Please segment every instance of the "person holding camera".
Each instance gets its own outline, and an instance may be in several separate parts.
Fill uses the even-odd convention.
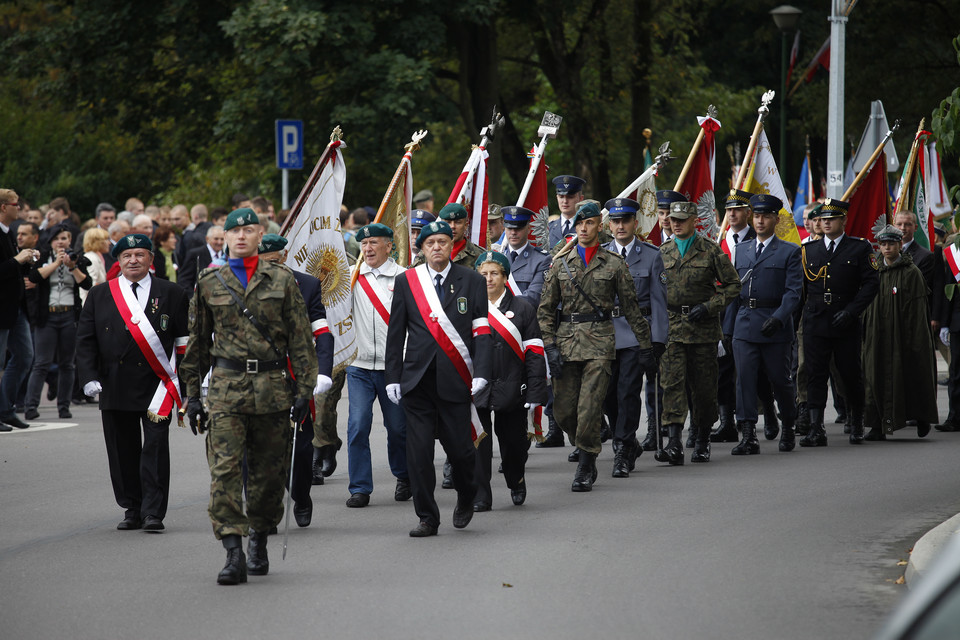
[[[50,244],[40,250],[40,256],[27,277],[38,286],[27,292],[28,314],[34,328],[35,358],[28,384],[25,405],[25,418],[29,420],[39,418],[38,407],[42,388],[51,364],[56,360],[59,374],[57,403],[60,419],[71,419],[70,407],[75,371],[74,359],[75,355],[77,323],[82,304],[79,293],[80,289],[90,289],[91,283],[86,268],[90,261],[72,249],[72,233],[66,225],[55,225],[49,232]]]

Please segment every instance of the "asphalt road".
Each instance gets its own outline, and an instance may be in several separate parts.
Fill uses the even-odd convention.
[[[116,531],[123,512],[114,504],[97,409],[92,405],[74,409],[72,427],[0,434],[0,637],[5,639],[218,638],[586,638],[869,638],[906,588],[896,583],[913,542],[928,529],[960,511],[959,434],[932,433],[920,441],[913,430],[900,431],[890,441],[853,447],[832,423],[828,429],[830,447],[779,454],[775,442],[762,441],[761,456],[730,457],[731,444],[714,445],[712,461],[707,465],[661,466],[646,452],[629,479],[611,479],[612,453],[606,445],[598,461],[601,474],[592,494],[574,494],[569,489],[575,466],[565,460],[570,449],[532,449],[526,477],[529,495],[526,505],[514,508],[501,478],[495,478],[494,511],[477,515],[465,531],[450,525],[456,494],[437,489],[443,521],[438,538],[410,539],[406,533],[418,522],[411,503],[395,503],[382,426],[374,429],[374,493],[367,509],[347,509],[346,451],[335,474],[313,492],[315,511],[311,527],[291,530],[287,560],[281,560],[281,537],[270,538],[271,573],[237,587],[221,587],[214,582],[226,554],[214,539],[206,513],[209,480],[202,441],[186,429],[171,430],[173,481],[164,534]],[[346,433],[346,399],[340,405],[341,437]],[[945,415],[946,389],[939,386],[941,416]]]

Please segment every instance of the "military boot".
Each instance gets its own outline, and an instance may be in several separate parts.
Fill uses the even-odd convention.
[[[797,417],[795,423],[795,434],[801,436],[805,436],[809,431],[810,423],[807,402],[802,402],[797,404]]]
[[[630,452],[632,448],[632,442],[628,442],[614,441],[614,461],[612,475],[613,478],[625,478],[629,477],[630,465]]]
[[[774,403],[770,401],[769,406],[765,406],[764,413],[764,435],[766,440],[775,440],[779,434],[780,426]]]
[[[848,412],[851,418],[852,425],[849,440],[850,444],[859,445],[863,443],[864,439],[864,432],[863,411],[861,407],[848,407]]]
[[[580,459],[580,449],[576,446],[573,451],[568,455],[568,462],[572,462],[577,463]]]
[[[660,462],[667,462],[672,465],[681,466],[684,464],[683,450],[683,444],[681,439],[682,425],[671,424],[667,426],[669,437],[667,444],[662,450],[656,452],[655,459]]]
[[[827,446],[827,438],[823,423],[823,409],[819,408],[809,407],[808,411],[810,424],[810,427],[807,435],[799,440],[800,447],[808,447]]]
[[[611,428],[605,416],[602,418],[601,435],[601,443],[607,442],[613,435]]]
[[[442,475],[443,475],[441,486],[444,489],[454,489],[454,483],[452,475],[452,466],[448,459],[445,459]]]
[[[596,455],[581,451],[578,465],[571,488],[572,492],[590,492],[597,476],[597,472],[595,464]]]
[[[538,448],[551,448],[564,446],[564,435],[554,418],[552,416],[548,416],[549,424],[548,431],[543,442],[539,442],[534,445]]]
[[[756,435],[756,423],[749,421],[743,421],[739,423],[741,434],[741,441],[731,451],[731,455],[755,455],[760,453],[759,444]]]
[[[627,454],[628,468],[630,472],[634,471],[637,458],[639,458],[643,451],[638,440],[634,437],[630,442],[630,447]]]
[[[269,570],[269,562],[267,554],[267,542],[268,534],[265,532],[256,532],[251,529],[249,533],[249,538],[247,556],[247,570],[250,575],[266,575]]]
[[[226,564],[220,572],[217,579],[217,583],[223,585],[234,585],[247,582],[247,569],[245,557],[242,548],[242,540],[240,535],[227,535],[222,538],[222,543],[227,552]]]
[[[688,436],[685,445],[688,448],[693,448],[697,440],[698,427],[691,423],[691,424],[688,430]]]
[[[328,477],[333,474],[337,466],[336,456],[337,450],[337,445],[327,445],[321,448],[322,461],[321,462],[321,472],[324,477]]]
[[[656,419],[653,417],[648,417],[647,432],[645,437],[640,445],[641,451],[656,451],[658,446],[657,429]]]
[[[785,452],[792,451],[795,447],[795,437],[793,420],[784,418],[778,447],[780,451]]]
[[[709,462],[711,453],[710,442],[711,430],[701,426],[698,430],[698,436],[695,444],[695,448],[691,455],[691,463],[700,463]]]
[[[720,423],[718,429],[711,434],[710,441],[715,443],[722,442],[737,442],[738,436],[734,414],[734,407],[731,405],[720,405],[719,409]]]
[[[852,433],[854,422],[854,417],[852,411],[848,411],[848,412],[843,418],[843,425],[844,423],[843,432],[845,435],[849,435]]]
[[[315,447],[313,449],[312,478],[312,485],[324,485],[324,477],[322,473],[322,459],[321,448]]]

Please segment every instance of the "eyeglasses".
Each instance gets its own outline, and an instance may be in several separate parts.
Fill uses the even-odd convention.
[[[0,203],[0,206],[14,206],[18,208],[20,207],[19,203],[18,202],[15,202],[11,203]]]

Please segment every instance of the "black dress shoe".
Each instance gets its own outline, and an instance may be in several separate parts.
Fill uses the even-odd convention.
[[[161,519],[155,516],[149,515],[144,518],[144,519],[142,528],[146,531],[151,532],[159,532],[164,530],[164,526]]]
[[[12,427],[5,425],[7,424],[0,423],[0,432],[11,432],[13,431]]]
[[[293,513],[296,523],[299,527],[305,527],[309,526],[312,520],[313,505],[312,500],[310,500],[304,503],[294,503]]]
[[[39,418],[39,411],[34,407],[32,408],[26,408],[24,416],[26,420],[33,420]]]
[[[127,515],[117,526],[117,530],[136,530],[141,528],[142,524],[139,515]]]
[[[919,422],[918,420],[917,427],[918,437],[923,438],[929,434],[930,428],[930,423],[926,422]]]
[[[409,532],[409,536],[412,537],[419,538],[432,536],[436,536],[439,528],[431,525],[424,521],[421,521],[418,526]]]
[[[241,547],[235,547],[227,550],[227,557],[225,565],[218,575],[217,583],[221,585],[234,585],[247,582],[247,562]]]
[[[369,495],[361,493],[354,493],[346,500],[346,506],[353,508],[359,508],[366,507],[369,503]]]
[[[960,431],[960,426],[956,425],[953,421],[948,420],[943,423],[936,425],[934,428],[939,431],[944,432],[953,432]]]
[[[575,448],[568,456],[568,462],[572,462],[575,463],[579,462],[580,456],[580,448]]]
[[[0,419],[0,422],[4,423],[7,425],[21,429],[27,429],[30,425],[26,423],[21,420],[14,414],[14,415]]]
[[[480,501],[482,502],[475,502],[473,506],[473,512],[486,512],[492,510],[492,505],[489,503]]]
[[[461,529],[466,527],[472,519],[474,512],[472,505],[460,506],[459,501],[453,512],[453,524],[455,528]]]
[[[517,488],[511,490],[511,498],[514,505],[518,506],[522,505],[525,501],[526,497],[526,489],[525,480],[521,479]]]
[[[401,502],[409,500],[412,496],[409,481],[408,479],[397,479],[394,497],[395,501]]]
[[[323,477],[328,477],[333,474],[337,466],[336,456],[337,448],[333,445],[327,445],[322,448],[322,463],[321,472]]]
[[[883,441],[887,439],[884,433],[880,428],[876,427],[872,427],[864,438],[862,439],[868,441]]]
[[[59,418],[62,419],[70,419],[73,417],[71,412],[67,409],[63,409],[59,410]]]

